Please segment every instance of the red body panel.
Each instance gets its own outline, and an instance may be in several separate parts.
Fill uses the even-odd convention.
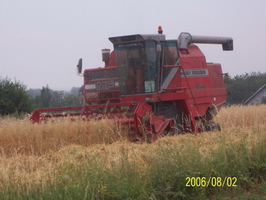
[[[148,98],[152,99],[153,102],[162,101],[173,101],[177,102],[183,100],[189,106],[185,109],[177,104],[177,107],[181,110],[186,110],[190,113],[184,113],[194,118],[204,115],[209,107],[221,105],[226,101],[226,91],[224,85],[222,72],[220,64],[207,64],[204,54],[201,51],[196,45],[190,45],[185,53],[180,52],[180,70],[178,71],[166,90],[162,93],[126,95],[120,95],[118,90],[93,92],[93,94],[98,93],[97,98],[87,98],[92,96],[90,92],[84,91],[84,97],[89,106],[91,102],[106,103],[107,101],[110,103],[121,103],[140,102],[144,101]],[[89,69],[84,71],[102,70],[106,70],[106,68],[102,68],[98,69]],[[106,95],[106,99],[98,97],[103,96]],[[116,67],[111,67],[108,69],[113,69]],[[84,84],[86,84],[86,80],[84,80]]]

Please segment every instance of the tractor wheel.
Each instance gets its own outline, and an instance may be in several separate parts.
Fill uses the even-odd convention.
[[[215,121],[212,121],[208,122],[204,125],[205,131],[221,131],[221,127],[220,127],[219,123],[213,122]]]
[[[155,108],[154,113],[157,116],[163,115],[166,119],[173,119],[174,123],[174,127],[168,127],[165,131],[171,134],[171,135],[175,135],[182,134],[183,132],[182,117],[181,113],[176,107],[173,103],[169,102],[165,102],[167,103],[158,103]]]

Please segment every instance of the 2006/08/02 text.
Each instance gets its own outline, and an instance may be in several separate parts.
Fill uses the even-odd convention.
[[[210,178],[202,177],[186,177],[186,187],[206,187],[210,186],[215,187],[236,187],[237,185],[237,177],[223,177],[225,178],[219,177],[208,177]]]

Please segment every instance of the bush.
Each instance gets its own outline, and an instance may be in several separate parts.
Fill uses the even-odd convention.
[[[17,113],[20,114],[23,112],[30,112],[31,110],[31,106],[29,97],[26,92],[26,86],[22,83],[16,80],[13,82],[8,78],[4,79],[0,78],[0,115],[4,116],[5,115]]]

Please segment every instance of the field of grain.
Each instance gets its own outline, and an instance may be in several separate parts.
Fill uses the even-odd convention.
[[[72,122],[68,119],[51,121],[40,124],[32,124],[27,120],[18,120],[10,118],[1,118],[0,123],[0,199],[155,199],[264,199],[266,174],[266,105],[258,106],[234,106],[222,108],[215,120],[221,124],[222,132],[204,132],[196,135],[192,134],[186,134],[173,137],[165,137],[152,144],[138,144],[127,141],[127,128],[107,120],[85,122],[81,121]],[[213,176],[215,181],[229,177],[235,177],[235,186],[228,184],[203,186],[203,182],[188,186],[187,177],[194,177],[203,180]]]

